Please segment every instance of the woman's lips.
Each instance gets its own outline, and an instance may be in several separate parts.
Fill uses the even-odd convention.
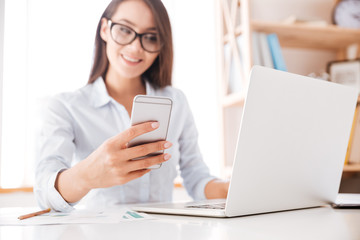
[[[136,65],[142,61],[142,59],[140,59],[132,57],[122,54],[123,55],[121,55],[124,61],[129,65]]]

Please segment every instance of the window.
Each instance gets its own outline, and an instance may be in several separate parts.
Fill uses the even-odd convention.
[[[38,109],[44,99],[58,92],[71,91],[86,84],[90,69],[92,58],[92,51],[97,23],[109,0],[99,0],[93,1],[79,0],[75,1],[67,0],[62,1],[46,0],[24,0],[14,1],[6,0],[5,23],[3,94],[2,134],[1,171],[1,188],[8,188],[28,186],[33,185],[33,172],[36,143],[34,137],[35,133],[38,129]],[[87,11],[79,11],[85,7]]]

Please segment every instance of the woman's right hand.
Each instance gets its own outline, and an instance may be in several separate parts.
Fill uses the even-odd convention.
[[[133,126],[119,134],[107,140],[97,149],[85,159],[71,168],[59,173],[55,186],[66,201],[71,202],[75,202],[79,200],[88,193],[91,189],[98,188],[104,188],[123,184],[140,177],[152,170],[147,168],[153,165],[162,163],[170,159],[171,155],[167,153],[136,160],[131,160],[151,153],[169,148],[173,145],[167,141],[160,141],[127,148],[128,142],[134,138],[145,133],[153,131],[159,127],[158,122],[148,122]]]

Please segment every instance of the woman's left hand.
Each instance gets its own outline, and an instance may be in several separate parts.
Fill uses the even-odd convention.
[[[212,199],[227,198],[228,190],[230,181],[229,180],[213,179],[215,180],[211,180],[205,187],[205,195],[207,199]]]

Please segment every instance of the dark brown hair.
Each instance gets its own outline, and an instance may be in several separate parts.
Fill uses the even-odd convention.
[[[166,10],[161,0],[141,0],[146,3],[152,12],[154,17],[156,28],[158,32],[160,40],[163,44],[158,56],[150,67],[143,73],[142,77],[147,79],[154,88],[160,88],[171,85],[173,58],[173,48],[171,28],[170,21]],[[93,64],[89,78],[88,83],[93,83],[100,75],[104,80],[109,65],[109,61],[106,54],[106,42],[100,37],[101,23],[101,19],[111,19],[118,7],[120,3],[127,0],[112,0],[105,10],[101,17],[97,27],[95,40],[94,59]]]

